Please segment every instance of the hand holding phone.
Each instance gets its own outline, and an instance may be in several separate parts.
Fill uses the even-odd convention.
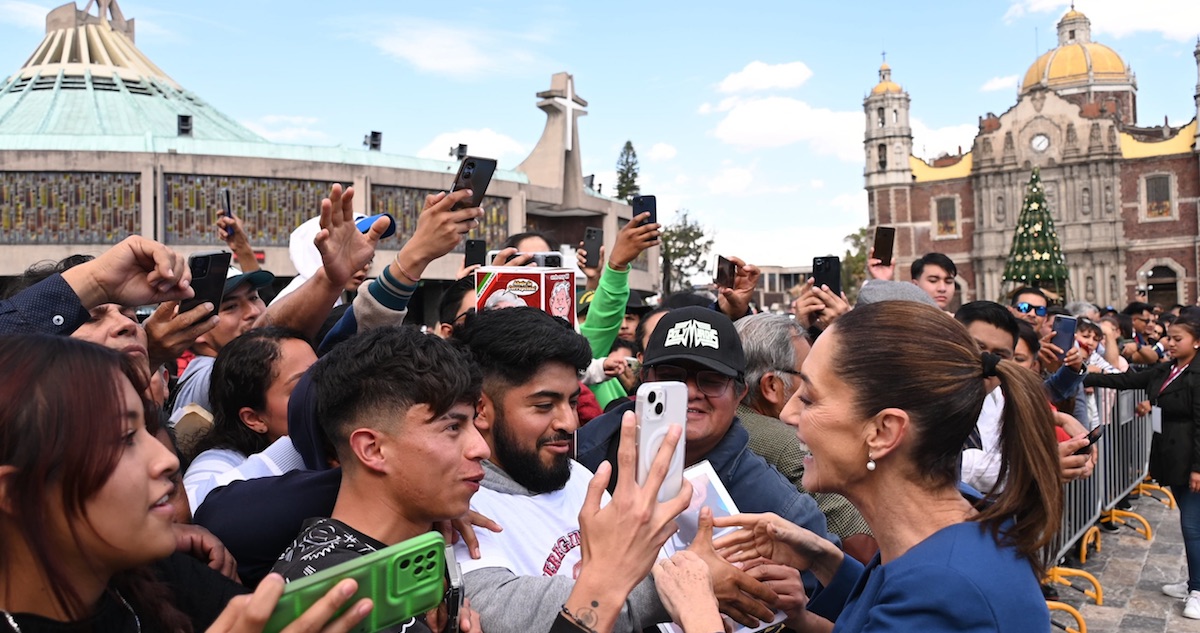
[[[873,256],[881,261],[881,266],[889,266],[892,264],[895,233],[895,227],[877,226],[875,234],[875,239],[873,249]]]
[[[1075,344],[1075,332],[1077,324],[1077,320],[1074,316],[1057,315],[1054,320],[1052,327],[1053,335],[1050,342],[1061,350],[1056,356],[1061,361],[1065,359],[1066,354]]]
[[[1088,444],[1073,453],[1075,455],[1083,455],[1089,453],[1092,447],[1100,438],[1103,434],[1105,429],[1105,425],[1101,424],[1087,434]]]
[[[603,230],[595,227],[586,227],[583,248],[586,253],[585,267],[590,268],[597,268],[600,264],[600,250],[603,243]]]
[[[465,245],[464,268],[476,265],[486,265],[487,259],[487,254],[486,241],[478,239],[467,239]]]
[[[181,301],[179,308],[179,314],[185,313],[206,302],[210,302],[213,306],[213,311],[204,318],[207,319],[219,311],[224,291],[224,286],[231,260],[231,253],[224,251],[192,254],[188,259],[189,268],[192,275],[191,285],[195,292],[192,298]]]
[[[473,192],[471,198],[461,201],[453,206],[453,210],[476,207],[481,205],[497,165],[497,161],[489,158],[467,156],[462,161],[458,172],[451,186],[449,193],[464,189],[469,189]]]
[[[715,267],[714,284],[721,288],[733,288],[736,277],[737,270],[736,265],[730,260],[722,256],[718,255]]]
[[[685,441],[687,417],[688,388],[685,383],[673,381],[645,382],[637,391],[635,409],[638,421],[637,434],[638,457],[637,462],[637,481],[640,486],[645,484],[655,457],[666,436],[671,424],[679,425],[683,432],[672,456],[667,475],[660,488],[657,499],[661,503],[669,500],[678,495],[683,479]]]
[[[642,196],[636,196],[631,199],[632,213],[635,218],[644,213],[650,213],[649,217],[642,221],[638,226],[657,223],[656,204],[656,197],[652,195],[646,195]]]
[[[841,275],[841,265],[840,260],[837,256],[813,257],[813,278],[815,287],[827,286],[829,290],[836,296],[840,296],[842,292]]]
[[[230,220],[233,221],[233,216],[231,208],[231,192],[227,187],[222,190],[223,215]],[[235,230],[233,224],[226,225],[226,236],[230,238],[234,237]]]

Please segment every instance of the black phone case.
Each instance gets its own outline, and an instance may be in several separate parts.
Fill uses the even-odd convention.
[[[228,219],[233,217],[231,205],[231,191],[227,188],[222,190],[223,213]],[[231,238],[234,234],[234,228],[230,226],[226,228],[226,235]]]
[[[875,258],[880,260],[884,266],[889,265],[893,257],[895,232],[895,228],[879,226],[876,230],[873,250]]]
[[[498,163],[493,159],[468,156],[463,159],[458,172],[451,187],[450,192],[466,189],[472,189],[472,197],[455,205],[454,209],[468,208],[480,206]]]
[[[736,265],[731,261],[721,256],[718,256],[714,278],[714,282],[717,286],[727,288],[732,288],[736,275]]]
[[[649,212],[650,216],[645,220],[639,224],[639,226],[657,223],[656,204],[656,197],[652,195],[633,197],[631,201],[633,217]]]
[[[465,248],[464,266],[479,265],[486,265],[487,246],[485,240],[470,239],[466,241]]]
[[[584,245],[583,247],[586,252],[585,266],[589,268],[594,268],[599,266],[600,262],[600,248],[603,242],[603,233],[602,229],[591,227],[587,227],[585,231]]]
[[[205,302],[212,302],[214,309],[210,316],[218,311],[223,297],[224,287],[228,269],[231,261],[231,253],[224,251],[220,252],[198,253],[189,257],[188,263],[192,274],[191,285],[195,292],[194,296],[181,302],[179,308],[181,314],[188,311]]]
[[[829,290],[836,295],[840,296],[842,292],[841,281],[841,269],[840,260],[836,257],[829,256],[825,257],[816,257],[813,261],[813,271],[814,287],[828,286]]]

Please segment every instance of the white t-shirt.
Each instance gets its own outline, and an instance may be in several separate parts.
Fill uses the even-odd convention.
[[[982,449],[965,449],[962,453],[961,481],[986,495],[997,482],[1001,463],[1000,430],[1005,401],[1000,386],[996,388],[986,396],[977,424],[981,442]],[[1003,488],[1002,481],[995,492],[1000,492]]]
[[[518,576],[550,576],[561,575],[576,578],[581,559],[578,515],[585,501],[588,485],[593,475],[587,468],[572,460],[570,464],[570,477],[563,490],[531,496],[503,493],[483,487],[472,498],[471,509],[492,519],[504,528],[499,534],[477,528],[481,559],[471,559],[461,539],[455,546],[455,555],[464,573],[491,567],[506,568]],[[609,495],[605,492],[601,504],[607,503]]]

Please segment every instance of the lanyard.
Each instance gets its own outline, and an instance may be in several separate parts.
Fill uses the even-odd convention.
[[[1161,394],[1182,372],[1186,370],[1190,363],[1188,365],[1184,365],[1181,367],[1176,367],[1172,369],[1163,385],[1160,389],[1159,394]]]

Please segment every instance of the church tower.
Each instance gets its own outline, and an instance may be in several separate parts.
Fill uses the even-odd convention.
[[[885,61],[879,69],[879,82],[864,100],[864,109],[866,116],[866,125],[864,147],[866,161],[864,172],[867,190],[886,185],[910,185],[912,176],[908,159],[912,152],[912,135],[909,121],[910,101],[909,95],[891,79],[891,69]]]

